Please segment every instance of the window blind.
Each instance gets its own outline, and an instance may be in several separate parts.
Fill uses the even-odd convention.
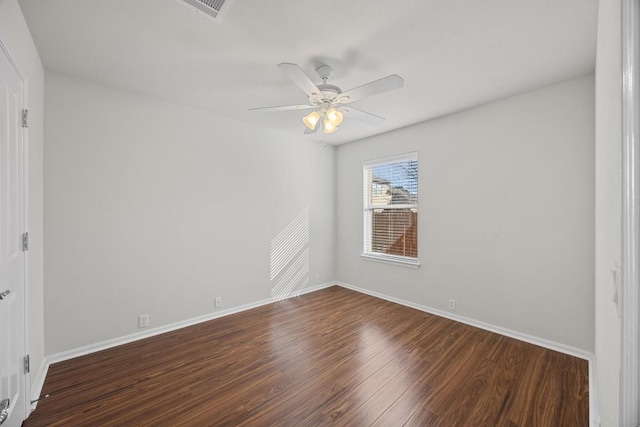
[[[416,153],[411,153],[398,156],[366,162],[363,167],[364,221],[364,254],[385,259],[403,258],[418,259],[418,162]]]

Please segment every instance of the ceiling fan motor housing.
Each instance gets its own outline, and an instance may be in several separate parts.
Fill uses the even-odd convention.
[[[316,71],[321,79],[325,82],[331,77],[332,73],[333,70],[331,66],[327,65],[322,65],[318,67],[317,66]]]
[[[317,86],[321,93],[317,94],[314,93],[309,96],[309,100],[312,105],[319,105],[325,102],[331,102],[336,101],[338,94],[339,96],[342,92],[340,88],[334,85],[326,84],[321,84]]]

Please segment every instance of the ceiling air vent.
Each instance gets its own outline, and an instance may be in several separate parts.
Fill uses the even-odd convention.
[[[233,0],[176,0],[177,2],[190,8],[203,15],[211,18],[217,22],[221,22],[224,15]]]

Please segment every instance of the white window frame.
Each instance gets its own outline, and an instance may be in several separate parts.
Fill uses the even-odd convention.
[[[398,163],[406,161],[418,161],[417,152],[407,153],[364,162],[363,167],[363,249],[361,256],[364,260],[374,261],[404,266],[414,268],[418,268],[420,265],[418,258],[387,254],[372,251],[372,238],[371,234],[372,218],[372,213],[374,209],[415,209],[419,213],[418,200],[415,204],[375,205],[370,204],[371,198],[371,189],[372,171],[373,167],[387,164]]]

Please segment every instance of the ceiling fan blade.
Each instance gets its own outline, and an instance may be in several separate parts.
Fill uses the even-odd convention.
[[[298,65],[290,63],[282,63],[278,64],[278,68],[290,79],[299,87],[309,96],[314,94],[321,95],[321,91],[317,87],[302,69]]]
[[[388,76],[344,92],[338,96],[338,102],[345,104],[370,96],[401,88],[404,86],[404,79],[396,74],[393,74]]]
[[[341,107],[340,109],[348,118],[352,119],[371,125],[379,125],[385,122],[385,118],[351,107]]]
[[[275,111],[280,111],[299,110],[312,109],[317,107],[310,105],[288,105],[286,106],[263,107],[259,108],[251,108],[248,110],[253,111],[268,111],[266,112]]]

